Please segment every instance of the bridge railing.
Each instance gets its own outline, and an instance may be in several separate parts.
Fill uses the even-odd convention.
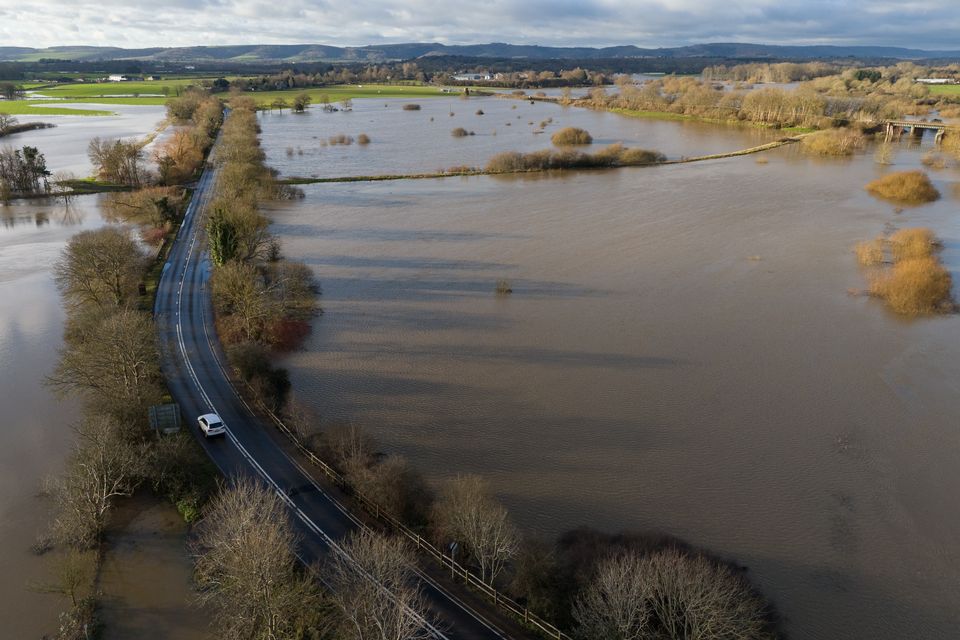
[[[450,570],[452,575],[462,579],[464,583],[485,595],[498,607],[508,612],[522,622],[549,637],[559,640],[573,640],[568,635],[551,623],[501,592],[493,585],[484,581],[468,567],[460,563],[403,523],[374,501],[352,486],[344,476],[304,445],[296,431],[287,426],[281,418],[261,401],[250,385],[245,383],[259,409],[269,417],[279,431],[283,433],[303,456],[337,486],[347,491],[367,512],[394,532],[405,537],[420,551],[431,557],[443,567]],[[332,496],[327,496],[344,509],[349,510]]]

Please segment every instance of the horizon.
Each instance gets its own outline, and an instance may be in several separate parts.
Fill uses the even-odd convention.
[[[604,47],[632,45],[642,48],[678,47],[712,43],[760,43],[784,46],[885,46],[931,50],[956,50],[960,19],[953,0],[918,0],[905,5],[891,0],[878,0],[865,6],[854,0],[812,0],[803,4],[766,0],[745,0],[734,5],[721,0],[497,0],[485,7],[432,0],[358,0],[345,7],[332,7],[327,0],[308,0],[298,3],[272,3],[261,0],[175,0],[159,14],[154,4],[139,0],[117,0],[65,2],[61,0],[0,0],[0,41],[7,46],[39,48],[81,46],[107,46],[123,48],[313,44],[342,47],[356,47],[408,43],[431,43],[454,45],[500,42],[522,45]]]
[[[352,49],[407,45],[432,45],[448,47],[469,47],[499,45],[561,49],[593,49],[598,50],[622,47],[632,47],[648,50],[669,50],[689,47],[727,45],[746,45],[768,47],[824,47],[847,48],[887,48],[933,52],[953,52],[960,51],[960,41],[952,48],[920,46],[894,45],[879,43],[850,43],[842,42],[820,43],[785,43],[755,40],[751,41],[714,40],[662,45],[647,45],[624,42],[608,44],[581,44],[577,45],[549,44],[538,42],[521,42],[506,40],[475,41],[450,43],[436,40],[397,40],[399,41],[370,42],[359,44],[344,44],[316,41],[296,41],[274,42],[259,41],[241,42],[225,42],[221,44],[195,44],[135,46],[129,45],[82,43],[41,46],[14,44],[1,44],[0,49],[11,48],[23,48],[37,50],[46,50],[79,48],[117,48],[126,50],[237,47],[310,46]]]

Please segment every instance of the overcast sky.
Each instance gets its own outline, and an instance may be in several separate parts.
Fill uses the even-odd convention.
[[[960,49],[960,0],[489,0],[465,2],[454,0],[51,0],[0,0],[0,46],[108,45],[128,47],[271,43],[314,43],[348,45],[425,41],[453,44],[474,44],[494,41],[562,46],[630,44],[653,47],[712,42],[754,42],[784,44],[872,44],[937,49]]]

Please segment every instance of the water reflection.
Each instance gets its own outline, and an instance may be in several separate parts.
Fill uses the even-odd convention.
[[[69,227],[82,225],[86,215],[86,207],[77,205],[73,198],[64,199],[60,198],[36,199],[28,204],[21,201],[6,205],[0,205],[0,226],[6,229],[11,229],[23,225],[27,225],[40,228],[50,224],[62,227]]]

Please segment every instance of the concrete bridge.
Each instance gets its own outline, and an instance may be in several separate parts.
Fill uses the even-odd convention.
[[[922,137],[925,131],[929,130],[935,132],[935,144],[941,143],[948,130],[960,135],[960,127],[950,125],[940,122],[909,121],[903,120],[888,120],[884,122],[885,130],[885,139],[889,141],[893,139],[899,139],[905,131],[909,131],[910,135],[918,138]]]

